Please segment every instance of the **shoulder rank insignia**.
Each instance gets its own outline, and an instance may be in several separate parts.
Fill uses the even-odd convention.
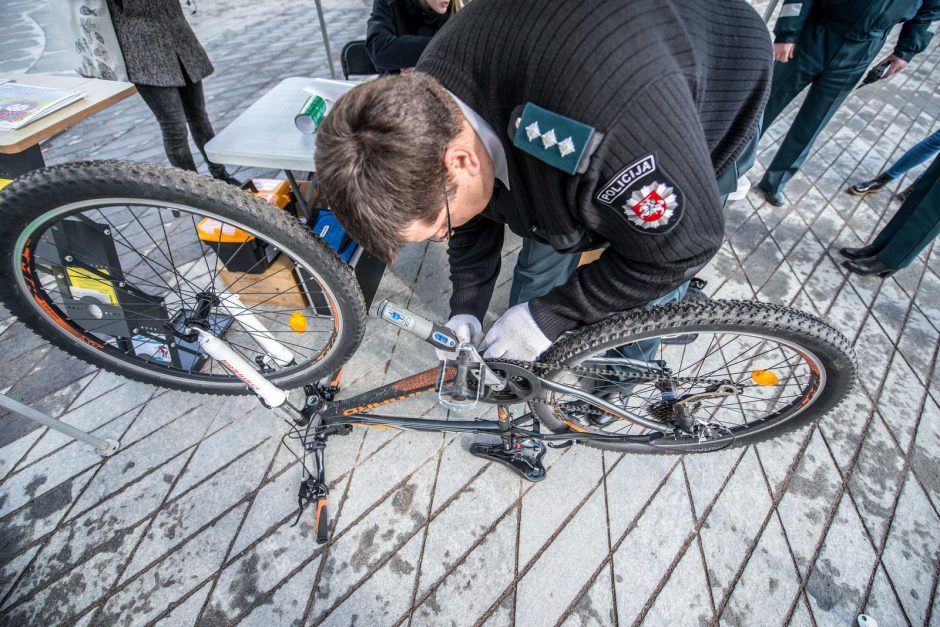
[[[513,137],[513,144],[518,148],[542,161],[570,174],[582,173],[586,172],[590,157],[603,138],[603,134],[588,125],[547,110],[531,103],[526,103],[521,114],[512,116],[516,123]]]

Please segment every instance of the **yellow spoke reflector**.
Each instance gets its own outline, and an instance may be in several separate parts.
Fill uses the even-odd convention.
[[[757,385],[764,386],[771,386],[776,385],[779,381],[779,377],[771,371],[767,370],[756,370],[751,373],[751,378]]]
[[[307,327],[307,318],[301,311],[296,311],[291,314],[289,321],[289,325],[292,330],[298,333],[301,333],[305,331]]]

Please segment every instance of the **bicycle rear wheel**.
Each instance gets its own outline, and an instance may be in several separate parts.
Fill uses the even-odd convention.
[[[799,310],[755,302],[711,301],[700,303],[687,302],[621,313],[567,335],[539,359],[560,366],[542,376],[580,391],[585,391],[660,426],[656,430],[614,418],[597,405],[566,392],[545,392],[531,406],[538,419],[554,432],[572,430],[615,435],[645,436],[657,430],[666,435],[647,443],[587,441],[593,447],[638,453],[706,452],[763,441],[805,425],[834,408],[851,391],[855,376],[855,358],[847,339],[825,323]]]
[[[0,213],[6,222],[0,238],[0,267],[13,278],[0,284],[0,299],[24,324],[60,348],[96,366],[163,387],[216,394],[249,393],[241,381],[206,353],[186,330],[197,322],[224,341],[274,383],[287,390],[329,375],[343,365],[361,341],[366,307],[353,273],[333,251],[286,212],[232,186],[174,168],[136,162],[104,161],[68,164],[35,171],[14,181],[0,195]]]

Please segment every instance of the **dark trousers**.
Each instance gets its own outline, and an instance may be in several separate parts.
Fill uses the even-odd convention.
[[[940,157],[937,157],[913,186],[908,196],[897,212],[871,244],[879,250],[876,256],[878,260],[893,268],[905,268],[940,234]]]
[[[187,125],[196,145],[206,160],[211,174],[216,178],[227,178],[228,174],[223,165],[211,163],[206,156],[204,146],[215,134],[207,113],[201,81],[193,83],[188,81],[184,87],[167,87],[137,84],[138,91],[156,118],[161,128],[166,155],[173,166],[190,171],[198,171],[189,148],[187,133]]]
[[[867,68],[884,44],[884,36],[860,42],[850,41],[818,24],[810,22],[805,27],[796,45],[794,56],[788,63],[774,63],[771,93],[763,117],[762,128],[765,132],[790,102],[809,86],[809,91],[797,115],[759,185],[762,189],[774,193],[780,192],[788,181],[798,170],[809,154],[817,137],[862,77]]]

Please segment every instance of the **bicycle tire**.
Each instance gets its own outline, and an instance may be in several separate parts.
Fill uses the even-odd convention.
[[[303,272],[303,287],[316,286],[329,305],[330,316],[316,314],[333,325],[333,333],[324,341],[325,349],[303,361],[265,375],[277,385],[287,390],[326,377],[338,370],[357,348],[364,334],[366,307],[353,272],[336,253],[287,212],[233,186],[172,167],[130,161],[93,161],[64,164],[35,171],[14,180],[0,195],[0,211],[7,225],[0,234],[0,265],[8,279],[0,283],[0,300],[25,326],[59,348],[95,366],[140,381],[167,388],[211,394],[250,394],[244,383],[219,367],[217,372],[187,372],[163,366],[152,357],[142,358],[136,348],[121,354],[64,312],[49,296],[52,292],[35,277],[45,261],[36,259],[52,226],[64,224],[67,218],[85,219],[83,207],[113,209],[121,199],[142,229],[122,241],[121,254],[131,250],[145,260],[141,247],[130,245],[143,234],[156,242],[148,226],[161,225],[171,259],[182,228],[168,231],[162,217],[167,212],[173,216],[191,214],[194,227],[196,217],[219,220],[219,242],[224,228],[230,225],[266,244],[278,260],[282,254],[286,264],[293,263],[287,274]],[[204,255],[208,275],[222,275],[221,255],[210,265],[211,250],[201,242],[202,252],[185,251],[195,256]],[[181,313],[185,302],[180,276],[188,280],[175,265],[167,263],[168,271],[176,273]],[[256,327],[240,327],[240,332],[254,339]],[[150,213],[135,212],[134,207],[150,207]],[[101,283],[104,270],[92,279]],[[151,266],[151,278],[161,274]],[[243,319],[233,314],[236,324]]]
[[[818,379],[823,386],[809,400],[795,399],[779,411],[753,423],[723,438],[695,443],[691,439],[671,441],[667,436],[649,443],[586,441],[590,446],[608,450],[645,454],[701,453],[760,442],[802,427],[830,412],[848,395],[854,385],[856,369],[854,353],[847,339],[824,322],[802,311],[782,306],[744,301],[708,301],[704,302],[686,302],[624,312],[573,332],[562,338],[539,358],[539,362],[576,366],[613,347],[664,336],[681,339],[675,344],[709,333],[737,333],[747,337],[780,341],[797,352],[802,351],[816,359],[822,370]],[[531,402],[530,406],[538,420],[553,432],[564,432],[571,429],[572,411],[561,408],[552,394],[543,391],[539,402]],[[563,368],[542,375],[559,381],[566,374]],[[570,404],[576,409],[582,405]]]

